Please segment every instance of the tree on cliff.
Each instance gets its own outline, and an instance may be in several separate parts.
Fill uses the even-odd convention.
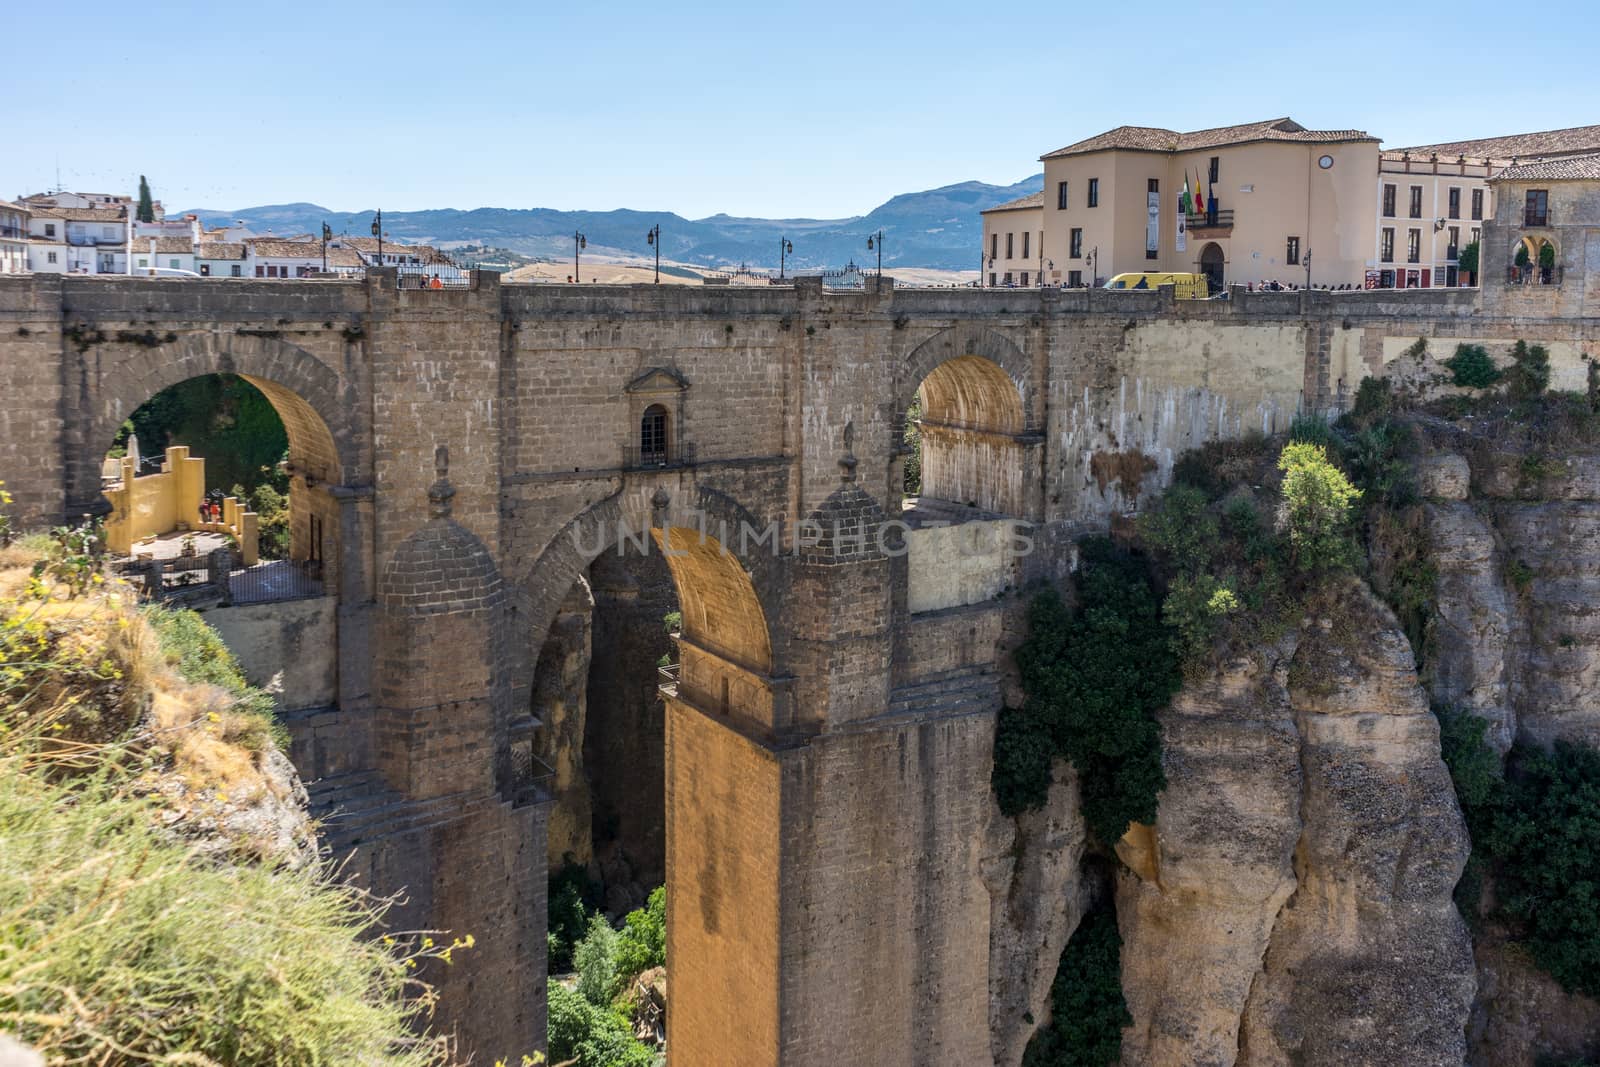
[[[140,175],[138,201],[136,211],[136,218],[138,222],[150,223],[155,222],[152,196],[150,188],[145,175]]]

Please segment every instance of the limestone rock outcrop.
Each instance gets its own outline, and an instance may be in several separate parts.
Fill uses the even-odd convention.
[[[1534,447],[1476,445],[1468,439],[1445,438],[1418,461],[1426,517],[1427,555],[1437,571],[1430,637],[1426,645],[1424,678],[1435,704],[1453,706],[1490,720],[1489,740],[1504,753],[1518,739],[1544,745],[1559,739],[1600,745],[1600,521],[1600,454],[1580,448],[1555,456]],[[1468,1063],[1485,1067],[1533,1067],[1542,1056],[1573,1057],[1589,1050],[1600,1027],[1600,1002],[1567,994],[1529,963],[1492,926],[1480,932],[1476,952],[1479,991],[1470,1028]]]
[[[1465,1055],[1465,1025],[1475,986],[1469,937],[1450,897],[1468,853],[1467,838],[1438,746],[1438,728],[1414,673],[1410,646],[1389,612],[1353,581],[1276,648],[1260,650],[1185,688],[1162,718],[1167,783],[1155,825],[1130,835],[1119,849],[1129,867],[1117,885],[1125,994],[1135,1023],[1124,1032],[1124,1065],[1461,1064]]]
[[[1088,836],[1079,809],[1079,791],[1075,772],[1064,761],[1057,761],[1045,805],[1012,819],[1002,818],[996,808],[989,853],[981,867],[990,898],[990,1021],[991,1049],[996,1067],[1018,1067],[1037,1024],[1048,1018],[1050,993],[1060,955],[1093,900],[1080,868]]]
[[[587,688],[592,651],[592,597],[587,581],[580,578],[573,586],[553,622],[535,673],[532,713],[543,723],[539,740],[540,755],[554,771],[551,787],[555,800],[548,818],[547,851],[552,871],[559,868],[567,857],[584,866],[592,859],[591,792],[583,765]]]

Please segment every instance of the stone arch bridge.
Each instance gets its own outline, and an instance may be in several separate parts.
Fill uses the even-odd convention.
[[[897,289],[888,281],[837,293],[808,280],[773,288],[510,286],[483,274],[466,290],[397,290],[394,272],[374,270],[364,281],[279,282],[30,277],[0,279],[0,470],[25,523],[54,522],[101,509],[100,460],[121,422],[161,389],[199,374],[233,371],[261,388],[289,429],[294,555],[324,561],[333,662],[316,698],[290,714],[296,763],[326,802],[368,814],[328,832],[373,887],[407,894],[402,923],[475,933],[472,964],[441,972],[441,1017],[485,1063],[544,1043],[546,801],[530,758],[532,669],[567,591],[597,556],[625,544],[665,553],[683,612],[680,674],[665,690],[667,869],[675,1063],[694,1064],[990,1062],[992,1027],[1022,1025],[993,1005],[1019,965],[1004,944],[988,774],[1011,589],[1065,573],[1072,534],[1131,509],[1165,480],[1175,454],[1215,437],[1284,429],[1297,411],[1334,409],[1418,337],[1504,343],[1535,335],[1553,349],[1559,377],[1582,376],[1584,319],[1516,319],[1513,308],[1485,312],[1473,292],[1235,294],[1229,302],[1179,303],[1166,293]],[[921,495],[903,504],[906,411],[919,403]]]

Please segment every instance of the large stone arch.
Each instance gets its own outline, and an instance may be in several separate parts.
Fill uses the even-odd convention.
[[[688,559],[668,559],[688,626],[695,610],[689,606],[695,594],[684,591],[698,577],[714,580],[727,591],[733,582],[753,596],[764,628],[765,655],[753,657],[744,649],[713,639],[714,651],[729,655],[751,670],[772,674],[782,659],[782,634],[774,623],[780,616],[783,576],[782,537],[759,539],[769,528],[733,498],[708,486],[695,489],[692,500],[680,501],[675,493],[664,509],[655,507],[653,482],[626,487],[587,508],[566,523],[523,574],[514,577],[518,642],[525,651],[512,666],[513,687],[524,693],[531,685],[534,668],[550,627],[569,591],[600,554],[620,547],[619,529],[651,540],[648,551],[661,551],[660,541],[650,533],[657,526],[673,529],[673,545],[691,550]],[[737,564],[742,580],[728,570],[723,550]],[[700,542],[703,530],[710,555]],[[742,607],[740,617],[754,621]]]
[[[307,351],[280,339],[263,335],[208,331],[186,334],[167,344],[93,346],[84,353],[84,371],[90,399],[74,455],[67,457],[68,501],[84,504],[99,498],[99,462],[121,425],[138,407],[167,388],[200,375],[235,373],[262,391],[282,419],[289,437],[291,465],[325,484],[363,484],[355,423],[359,408],[350,402],[337,371]]]

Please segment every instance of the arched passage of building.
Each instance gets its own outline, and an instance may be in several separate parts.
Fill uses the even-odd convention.
[[[1215,242],[1208,242],[1201,250],[1199,261],[1200,272],[1207,276],[1208,286],[1213,293],[1221,291],[1225,280],[1225,258],[1222,248]]]
[[[1511,251],[1511,281],[1532,284],[1550,284],[1559,282],[1559,251],[1553,240],[1545,236],[1529,234],[1514,240]]]
[[[994,331],[957,328],[945,331],[918,346],[907,363],[903,388],[913,391],[898,414],[902,419],[916,397],[916,436],[919,440],[921,477],[917,505],[922,509],[966,511],[1035,519],[1042,508],[1037,486],[1043,435],[1030,429],[1038,415],[1030,409],[1024,385],[1032,376],[1024,353]]]

